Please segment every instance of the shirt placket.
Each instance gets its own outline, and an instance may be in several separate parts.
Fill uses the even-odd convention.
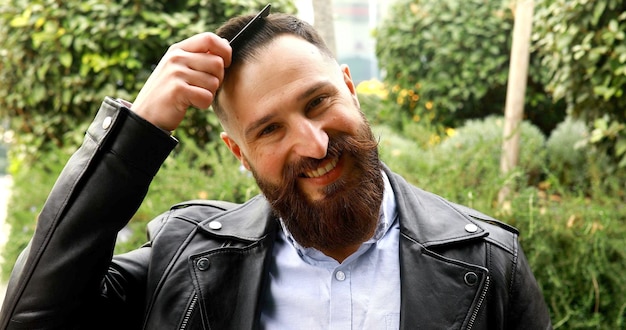
[[[331,276],[330,305],[330,329],[337,330],[352,329],[352,318],[353,316],[352,303],[351,272],[350,267],[346,267],[344,264],[339,267],[335,268]]]

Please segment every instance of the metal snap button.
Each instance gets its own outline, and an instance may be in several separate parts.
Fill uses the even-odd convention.
[[[222,228],[222,226],[221,222],[217,221],[213,221],[208,224],[209,228],[214,230],[218,230]]]
[[[470,224],[472,223],[465,225],[464,229],[466,229],[464,230],[470,233],[473,233],[477,231],[478,229],[478,227],[474,224]]]
[[[105,131],[106,130],[111,127],[112,122],[112,118],[111,116],[107,116],[103,121],[102,123],[102,127]]]
[[[199,270],[203,271],[208,269],[210,265],[210,261],[206,258],[204,257],[197,260],[196,265]]]
[[[474,272],[469,272],[465,274],[464,279],[465,283],[469,286],[473,286],[477,284],[478,282],[478,275]]]

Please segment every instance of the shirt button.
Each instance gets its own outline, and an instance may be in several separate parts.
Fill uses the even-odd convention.
[[[346,278],[346,276],[344,272],[342,271],[337,271],[335,274],[335,278],[339,281],[344,281]]]
[[[111,116],[107,116],[103,121],[102,123],[102,127],[105,131],[106,130],[111,126],[112,122],[112,118]]]

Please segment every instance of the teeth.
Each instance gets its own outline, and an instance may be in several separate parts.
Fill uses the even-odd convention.
[[[327,173],[333,169],[334,169],[338,162],[338,159],[333,159],[323,167],[321,167],[315,170],[309,171],[306,172],[305,175],[310,178],[314,178],[319,177]]]

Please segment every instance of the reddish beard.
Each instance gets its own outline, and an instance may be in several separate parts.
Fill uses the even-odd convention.
[[[323,189],[324,197],[318,200],[312,201],[298,187],[297,180],[308,170],[316,169],[323,160],[308,158],[285,166],[283,173],[282,184],[278,186],[263,179],[252,169],[253,174],[261,190],[271,204],[276,215],[282,218],[285,225],[296,241],[304,247],[313,247],[323,251],[346,247],[361,243],[372,237],[377,225],[384,187],[381,171],[382,167],[378,156],[377,143],[368,125],[364,123],[358,136],[338,135],[329,136],[329,145],[326,158],[352,157],[354,166],[349,173],[345,173],[340,179]]]

